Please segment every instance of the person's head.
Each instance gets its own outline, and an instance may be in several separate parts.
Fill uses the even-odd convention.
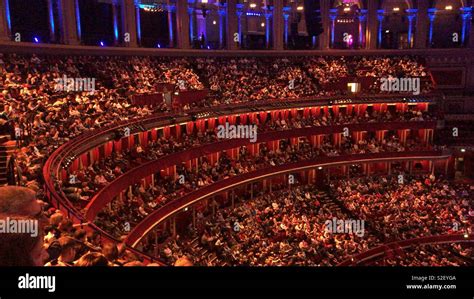
[[[79,258],[75,265],[81,267],[103,266],[108,266],[108,262],[106,257],[100,253],[96,252],[90,252],[85,254],[80,258]]]
[[[36,195],[34,191],[28,188],[15,186],[4,186],[0,188],[0,214],[11,215],[26,216],[30,216],[34,217],[42,214],[42,203],[36,199]]]
[[[119,252],[116,245],[112,243],[107,243],[103,245],[102,252],[104,256],[109,260],[107,261],[113,262],[118,259],[119,255]]]
[[[31,232],[25,233],[8,233],[4,232],[0,233],[0,266],[42,266],[49,256],[43,246],[43,234],[41,233],[42,229],[38,227],[38,234],[32,234]],[[35,218],[26,216],[4,215],[0,215],[0,221],[5,222],[18,221],[16,222],[39,221]]]
[[[73,239],[69,237],[62,237],[58,239],[58,241],[61,247],[61,254],[60,256],[62,261],[67,262],[71,262],[74,260],[76,253],[76,241]]]

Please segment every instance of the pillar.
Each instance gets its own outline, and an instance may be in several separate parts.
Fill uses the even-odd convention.
[[[136,15],[134,0],[123,0],[121,7],[121,21],[123,33],[124,42],[125,46],[130,47],[137,47],[138,43],[137,42],[137,25],[136,18],[135,13]]]
[[[330,4],[330,0],[321,0],[320,3],[320,7],[321,17],[323,29],[323,33],[319,35],[319,49],[324,50],[325,50],[329,49],[330,45],[329,40],[330,42],[330,19],[329,14]]]
[[[189,23],[189,34],[188,39],[189,39],[191,44],[191,48],[193,47],[193,43],[195,38],[195,16],[195,11],[194,7],[188,7],[187,11],[188,15]]]
[[[238,44],[238,48],[243,48],[243,27],[242,20],[244,12],[243,13],[244,5],[242,4],[236,4],[237,23],[239,40]]]
[[[359,22],[358,34],[359,36],[358,44],[359,48],[364,48],[364,40],[366,29],[367,10],[361,10],[361,14],[358,16]]]
[[[9,0],[0,0],[0,41],[9,41],[10,39],[11,27],[11,23],[9,7]]]
[[[48,25],[49,31],[49,38],[50,42],[54,42],[55,40],[55,27],[53,9],[53,5],[52,1],[54,0],[47,0],[48,14],[48,21],[49,27]]]
[[[427,44],[428,29],[429,23],[428,13],[429,5],[429,1],[418,1],[417,17],[416,18],[415,48],[420,49],[426,48]]]
[[[117,46],[120,42],[119,37],[118,18],[118,9],[119,9],[117,4],[115,0],[111,3],[112,9],[112,17],[113,21],[114,45]]]
[[[377,13],[377,19],[378,23],[377,32],[377,40],[378,48],[381,48],[382,46],[382,34],[383,26],[384,14],[384,10],[378,10]]]
[[[239,45],[239,33],[237,13],[237,0],[228,0],[226,7],[226,24],[227,28],[226,35],[226,41],[227,41],[226,45],[228,50],[234,50],[238,49]]]
[[[273,12],[272,26],[273,28],[273,49],[278,50],[283,50],[284,48],[284,31],[285,23],[283,13],[283,1],[274,1]]]
[[[266,48],[269,49],[271,45],[271,40],[270,21],[271,17],[272,19],[272,14],[271,10],[267,10],[267,11],[265,14],[265,32]]]
[[[175,11],[175,6],[173,5],[168,4],[167,7],[168,28],[169,42],[169,47],[172,48],[174,47],[174,31],[173,18],[173,14]]]
[[[176,1],[176,18],[177,24],[176,29],[177,43],[177,47],[183,49],[190,49],[189,34],[189,25],[188,6],[187,1]]]
[[[337,9],[331,9],[330,12],[330,48],[334,48],[335,36],[335,27],[337,15]]]
[[[135,11],[136,9],[135,17],[136,15],[135,21],[136,21],[137,39],[137,44],[140,44],[141,42],[141,22],[140,11],[140,7],[138,6],[136,6]]]
[[[283,46],[284,48],[288,48],[289,27],[289,19],[290,7],[284,7],[283,10],[283,17],[284,21],[283,36],[284,36],[283,41]]]
[[[408,15],[407,17],[408,21],[408,48],[413,48],[413,31],[414,27],[413,27],[416,16],[417,10],[415,9],[407,9],[406,11]]]
[[[59,18],[60,22],[61,42],[65,44],[74,45],[80,44],[81,30],[79,4],[78,0],[70,1],[72,0],[59,0]]]
[[[435,19],[436,15],[436,9],[432,8],[428,9],[429,24],[428,41],[428,47],[432,47],[433,36],[434,24]]]
[[[226,22],[225,21],[226,9],[225,4],[223,5],[219,5],[218,11],[219,17],[219,48],[222,49],[225,47],[225,41],[224,37],[225,29]]]
[[[472,11],[472,7],[463,7],[462,9],[461,7],[462,15],[462,28],[461,41],[463,46],[466,46],[466,42],[469,36],[471,25]]]
[[[376,49],[377,47],[377,38],[378,20],[377,16],[378,4],[376,0],[369,0],[368,2],[367,17],[367,22],[366,27],[367,25],[366,36],[366,48],[369,49]]]

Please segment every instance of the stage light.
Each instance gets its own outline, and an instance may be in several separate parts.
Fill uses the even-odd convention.
[[[445,10],[452,10],[453,9],[452,5],[447,5],[445,8]]]
[[[39,38],[38,37],[34,37],[34,41],[35,43],[39,43]]]
[[[256,8],[256,4],[255,3],[251,3],[249,6],[251,7],[249,8],[253,8],[251,9]]]
[[[265,23],[263,21],[261,24],[261,27],[265,27]]]
[[[344,10],[344,12],[348,12],[352,10],[351,9],[350,7],[346,7],[342,10]]]
[[[464,239],[465,237],[466,239],[469,237],[468,233],[465,233],[464,235]]]
[[[302,6],[298,6],[297,9],[297,11],[303,11],[304,9],[304,7]]]
[[[324,168],[320,166],[319,165],[318,170],[322,170]]]
[[[214,24],[212,25],[214,25],[218,24],[217,23],[216,19],[215,21],[214,19],[212,23]]]
[[[400,9],[399,7],[395,7],[394,6],[393,11],[397,12],[401,10]]]
[[[465,151],[466,153],[466,149],[462,148],[460,151],[464,153]]]
[[[390,31],[391,30],[386,30],[385,33],[389,33]]]
[[[103,47],[105,46],[105,43],[102,41],[100,41],[100,46]]]
[[[157,45],[157,48],[161,48],[161,46],[159,42]]]

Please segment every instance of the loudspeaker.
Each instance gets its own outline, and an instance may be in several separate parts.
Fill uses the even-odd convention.
[[[321,21],[320,5],[320,1],[318,0],[304,0],[304,10],[306,22],[307,31],[309,36],[317,36],[323,33],[323,29]]]

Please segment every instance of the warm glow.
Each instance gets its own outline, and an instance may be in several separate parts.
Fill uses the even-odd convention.
[[[208,0],[201,0],[201,3],[206,4],[208,3]]]
[[[399,7],[395,7],[394,6],[393,11],[398,11],[396,12],[400,11],[400,8]]]
[[[257,5],[255,3],[251,3],[250,6],[250,8],[255,8]]]
[[[265,23],[263,21],[261,24],[261,27],[265,27]]]
[[[450,5],[449,5],[444,8],[447,10],[451,10],[454,8]]]
[[[349,7],[345,7],[344,10],[346,12],[348,12],[352,9]]]
[[[298,6],[297,9],[299,11],[303,11],[304,7],[302,6]]]
[[[217,24],[216,20],[213,20],[212,24],[213,22],[213,25],[215,25]]]

